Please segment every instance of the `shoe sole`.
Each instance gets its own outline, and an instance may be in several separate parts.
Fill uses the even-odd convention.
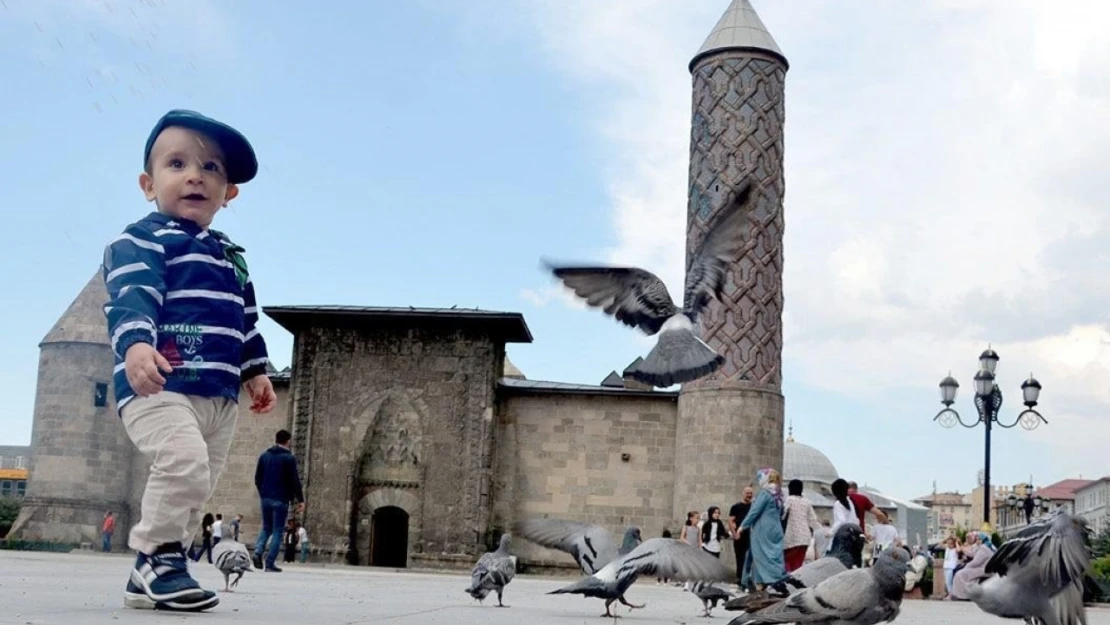
[[[206,610],[216,606],[220,599],[216,596],[197,602],[185,602],[174,600],[156,602],[146,595],[141,593],[125,592],[124,603],[126,607],[134,609],[188,612],[197,612]]]

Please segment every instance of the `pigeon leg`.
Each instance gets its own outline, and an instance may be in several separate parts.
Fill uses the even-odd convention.
[[[498,590],[497,588],[498,603],[498,607],[501,607],[506,608],[511,606],[504,605],[502,601],[502,597],[503,589],[499,588]]]
[[[615,601],[612,599],[606,599],[605,605],[606,611],[604,614],[600,615],[601,617],[614,618],[620,618],[618,614],[611,613],[610,608],[611,604]]]
[[[623,595],[617,598],[621,603],[627,606],[631,609],[638,609],[646,607],[646,603],[644,604],[637,605],[630,603],[625,599]]]

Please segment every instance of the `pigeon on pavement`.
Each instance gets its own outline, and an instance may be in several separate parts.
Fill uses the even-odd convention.
[[[504,589],[514,578],[516,570],[515,560],[510,554],[511,534],[505,533],[501,535],[499,547],[496,551],[486,553],[481,556],[472,570],[471,583],[466,592],[481,603],[488,595],[492,591],[496,592],[498,599],[498,607],[510,607],[503,604],[502,597]]]
[[[611,611],[611,605],[617,601],[635,610],[646,606],[628,603],[623,594],[642,575],[651,575],[670,579],[711,582],[728,580],[734,575],[719,560],[699,549],[679,540],[668,538],[653,538],[642,542],[639,528],[631,527],[626,529],[621,547],[617,549],[608,532],[603,527],[556,519],[530,519],[515,524],[513,530],[517,535],[543,546],[561,550],[574,556],[587,577],[547,594],[578,594],[605,600],[606,611],[602,617],[616,617]]]
[[[244,545],[230,538],[224,538],[212,547],[212,557],[214,566],[225,576],[225,592],[232,592],[231,588],[236,587],[245,572],[253,570],[250,553]],[[231,575],[236,575],[234,582],[230,582]]]
[[[900,547],[890,547],[883,551],[873,567],[867,568],[856,568],[844,571],[755,613],[745,613],[732,620],[728,625],[752,625],[760,623],[784,623],[838,625],[873,625],[894,620],[899,614],[904,591],[905,573],[910,557],[909,552]]]

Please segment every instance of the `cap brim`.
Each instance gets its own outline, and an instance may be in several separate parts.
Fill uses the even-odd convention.
[[[155,137],[164,129],[171,126],[179,126],[191,129],[208,135],[219,144],[224,153],[228,183],[241,184],[249,181],[257,175],[258,163],[252,146],[243,134],[226,124],[191,111],[175,110],[169,112],[161,119],[152,132],[147,151],[147,155]]]

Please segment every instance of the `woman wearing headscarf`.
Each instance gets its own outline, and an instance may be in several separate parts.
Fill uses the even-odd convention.
[[[708,510],[707,520],[703,524],[701,530],[701,543],[702,549],[715,557],[719,558],[722,547],[721,541],[725,539],[729,534],[723,523],[720,519],[720,509],[716,506],[711,506]]]
[[[970,561],[953,575],[953,585],[949,592],[950,598],[958,600],[968,600],[968,588],[980,578],[985,576],[985,567],[995,551],[990,536],[984,532],[969,532],[967,537],[968,543],[964,549],[966,555],[970,556]]]
[[[749,588],[753,582],[758,592],[772,586],[781,595],[789,594],[783,581],[787,575],[784,562],[783,497],[781,486],[781,476],[772,468],[763,468],[758,471],[756,476],[760,489],[752,503],[749,511],[741,523],[740,531],[749,531],[751,536],[750,547],[744,566],[742,585]]]

